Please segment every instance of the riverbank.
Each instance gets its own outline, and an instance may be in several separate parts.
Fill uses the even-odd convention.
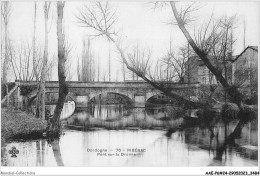
[[[6,142],[9,141],[17,139],[34,139],[43,137],[43,133],[46,129],[47,125],[46,121],[41,119],[36,119],[32,114],[28,114],[19,110],[8,109],[6,108],[2,108],[1,111],[1,153],[2,155],[5,151]],[[3,157],[3,154],[1,157],[1,165],[5,165],[6,161],[6,157]]]
[[[1,113],[1,147],[6,141],[14,139],[32,139],[41,137],[47,126],[47,122],[44,120],[40,119],[36,119],[32,114],[28,114],[19,110],[8,109],[6,108],[2,108]]]

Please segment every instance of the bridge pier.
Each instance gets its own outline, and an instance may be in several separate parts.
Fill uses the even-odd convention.
[[[89,100],[89,96],[76,96],[75,99],[76,103],[75,101],[77,107],[87,107]]]
[[[18,85],[16,92],[17,90],[17,100],[16,104],[18,109],[21,109],[22,107],[22,102],[23,104],[22,100],[23,102],[23,97],[21,95],[21,90],[19,86]]]
[[[138,95],[135,95],[134,98],[134,107],[141,107],[141,108],[145,107],[146,100],[145,96],[141,95],[142,96]]]

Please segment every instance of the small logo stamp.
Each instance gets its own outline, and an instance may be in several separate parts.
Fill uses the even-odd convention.
[[[17,147],[13,146],[9,151],[9,154],[11,154],[11,157],[17,157],[17,154],[19,154],[19,150],[15,148]]]

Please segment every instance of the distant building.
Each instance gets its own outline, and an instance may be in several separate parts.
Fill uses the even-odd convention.
[[[244,49],[244,51],[235,58],[233,62],[233,72],[232,76],[233,81],[235,84],[248,89],[243,89],[245,90],[251,95],[252,95],[257,92],[258,74],[258,47],[256,46],[248,46],[248,47]]]
[[[202,60],[200,60],[198,56],[193,56],[189,58],[185,64],[185,69],[184,82],[192,83],[197,82],[204,84],[209,84],[211,80],[210,77],[210,73],[208,69],[204,64]],[[214,79],[213,82],[215,82],[215,78],[212,79]]]
[[[185,64],[185,69],[184,82],[189,83],[200,82],[198,83],[205,84],[216,84],[217,82],[215,77],[200,58],[196,55],[190,57]],[[229,59],[226,61],[227,73],[227,78],[230,82],[232,78],[232,64],[231,59]],[[215,57],[210,57],[211,60],[214,66],[217,60],[213,58]],[[223,64],[220,64],[221,67],[223,67]],[[224,74],[224,68],[223,70],[223,76]]]

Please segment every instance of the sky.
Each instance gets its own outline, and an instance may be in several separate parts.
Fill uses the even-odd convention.
[[[115,28],[120,30],[120,34],[125,48],[130,49],[138,44],[143,48],[148,49],[152,52],[151,60],[154,63],[164,55],[169,47],[170,39],[172,40],[173,49],[177,51],[178,46],[184,45],[186,41],[183,35],[178,27],[167,24],[174,16],[169,5],[158,9],[154,9],[152,4],[147,2],[110,2],[117,10],[118,19]],[[246,31],[245,35],[246,41],[246,46],[251,45],[257,46],[259,42],[259,2],[199,2],[200,9],[195,12],[196,20],[189,29],[191,33],[194,28],[199,28],[203,22],[208,21],[213,11],[215,18],[225,15],[230,16],[236,14],[239,20],[238,25],[234,32],[234,34],[237,39],[234,49],[234,55],[241,53],[244,47],[243,41],[244,35],[244,21],[246,21]],[[78,10],[84,5],[94,3],[92,2],[84,2],[80,1],[76,2],[69,1],[65,3],[64,14],[64,28],[65,34],[69,42],[72,46],[71,57],[71,69],[75,74],[72,80],[77,80],[76,72],[77,64],[77,60],[82,54],[83,39],[87,37],[93,33],[87,29],[80,26],[75,16],[78,14]],[[9,27],[10,38],[14,46],[18,46],[19,43],[23,43],[27,41],[31,42],[33,34],[33,24],[34,2],[11,2],[12,9]],[[108,59],[109,43],[103,38],[95,38],[91,40],[91,47],[95,57],[96,64],[99,56],[101,75],[108,80]],[[49,59],[57,59],[57,47],[56,24],[57,16],[55,1],[51,6],[51,13],[49,23]],[[122,68],[119,56],[114,46],[111,44],[111,75],[112,81],[122,80]],[[37,2],[37,8],[36,39],[39,44],[44,45],[44,23],[43,6],[44,2]],[[53,71],[53,80],[57,80],[57,71]],[[177,3],[177,7],[179,10],[184,3]]]

